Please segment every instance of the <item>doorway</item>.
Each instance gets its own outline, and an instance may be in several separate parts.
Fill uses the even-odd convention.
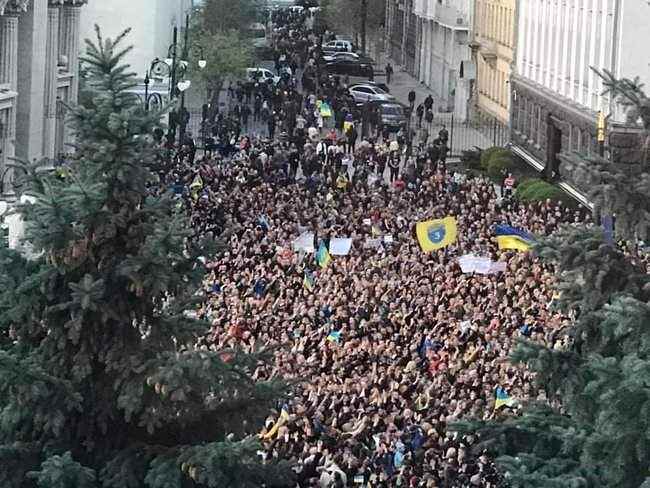
[[[546,166],[544,171],[546,179],[550,181],[558,180],[560,176],[560,160],[559,155],[562,150],[562,131],[549,115],[547,122],[547,157]]]

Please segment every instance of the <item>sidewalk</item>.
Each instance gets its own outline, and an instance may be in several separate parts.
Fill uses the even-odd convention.
[[[391,64],[394,71],[389,85],[390,93],[396,97],[402,104],[409,106],[408,97],[408,93],[412,90],[416,92],[415,108],[419,104],[423,102],[426,97],[431,94],[435,101],[437,98],[436,94],[422,83],[419,82],[399,66],[393,63],[392,60],[388,60]],[[375,73],[375,81],[386,83],[385,69],[386,63],[377,66]]]
[[[468,150],[477,147],[485,149],[493,145],[490,140],[469,121],[461,121],[454,117],[452,113],[444,112],[434,112],[434,121],[428,128],[430,142],[434,139],[444,124],[451,135],[451,150],[450,157],[459,156],[463,150]],[[389,58],[386,62],[390,62],[394,70],[389,87],[391,93],[403,104],[408,107],[408,93],[413,89],[416,94],[414,109],[430,94],[434,99],[434,103],[438,103],[439,99],[433,90],[432,90],[405,71],[402,66],[395,64]],[[385,82],[385,63],[376,67],[375,80],[379,82]],[[412,127],[417,129],[416,113],[412,113]],[[422,126],[425,127],[425,121]]]

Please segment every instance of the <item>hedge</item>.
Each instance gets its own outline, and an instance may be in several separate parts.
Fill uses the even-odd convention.
[[[540,179],[534,178],[524,180],[517,185],[515,192],[515,198],[523,202],[542,202],[548,199],[560,202],[570,206],[575,206],[576,202],[558,187]]]
[[[483,151],[481,155],[481,168],[486,171],[488,171],[491,162],[498,159],[508,159],[512,160],[512,156],[511,152],[507,149],[500,147],[492,147]]]
[[[488,175],[495,181],[499,181],[511,170],[514,165],[512,158],[508,157],[504,157],[498,152],[489,162],[487,170]]]

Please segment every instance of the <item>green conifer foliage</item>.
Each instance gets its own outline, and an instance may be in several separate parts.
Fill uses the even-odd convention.
[[[462,432],[479,431],[481,442],[477,449],[488,448],[496,457],[510,486],[517,488],[611,488],[646,488],[650,486],[650,277],[642,268],[636,254],[623,253],[621,248],[607,243],[600,227],[567,226],[540,243],[535,250],[542,257],[555,263],[561,295],[554,305],[574,319],[571,325],[562,330],[553,347],[521,339],[511,355],[511,360],[534,371],[542,395],[524,407],[523,414],[489,422],[463,421],[455,427]],[[650,209],[648,160],[633,161],[636,175],[633,179],[613,163],[601,158],[585,159],[569,155],[568,160],[583,174],[591,189],[590,196],[604,213],[615,214],[619,237],[642,237],[649,224]],[[633,121],[642,118],[645,132],[638,140],[642,149],[648,136],[647,99],[638,83],[605,76],[606,85],[614,96],[622,97],[637,108]]]
[[[63,176],[39,172],[34,165],[24,165],[23,193],[36,201],[17,206],[26,224],[26,235],[36,257],[29,260],[9,249],[0,251],[0,486],[52,488],[147,488],[287,486],[287,466],[260,463],[256,435],[284,386],[278,382],[254,382],[249,375],[258,362],[266,359],[264,354],[248,355],[234,350],[226,363],[219,353],[198,345],[209,329],[209,324],[188,314],[205,300],[201,281],[205,271],[198,257],[211,255],[214,243],[190,241],[189,221],[169,195],[151,196],[146,187],[157,180],[151,170],[157,158],[150,133],[159,125],[162,112],[146,112],[130,90],[136,83],[122,61],[129,48],[121,48],[126,32],[113,41],[101,37],[98,30],[98,43],[86,43],[87,88],[92,95],[92,105],[73,107],[71,122],[77,141],[76,155]]]

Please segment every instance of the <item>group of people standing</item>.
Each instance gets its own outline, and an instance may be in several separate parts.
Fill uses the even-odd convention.
[[[210,260],[204,288],[210,299],[198,313],[212,323],[211,349],[272,350],[271,362],[260,362],[250,371],[255,381],[282,377],[296,385],[269,416],[259,436],[265,461],[284,459],[294,462],[297,487],[421,487],[454,488],[506,486],[487,453],[476,450],[477,437],[455,433],[452,423],[463,418],[487,419],[512,414],[529,399],[544,398],[527,371],[512,366],[507,359],[514,340],[521,336],[562,350],[569,342],[566,329],[571,320],[551,308],[556,292],[553,266],[529,253],[498,249],[493,234],[495,224],[509,224],[540,235],[550,234],[561,224],[585,221],[586,214],[553,202],[527,205],[497,194],[491,181],[450,170],[445,160],[448,132],[441,130],[435,143],[416,146],[402,133],[393,138],[349,124],[359,110],[346,94],[346,80],[325,78],[316,61],[321,39],[306,28],[304,14],[285,11],[275,16],[274,40],[281,66],[289,62],[292,75],[284,76],[277,85],[235,85],[231,93],[233,111],[217,120],[213,141],[196,163],[179,157],[168,177],[187,203],[196,235],[217,234],[226,245],[226,251]],[[423,254],[415,235],[416,222],[453,215],[458,223],[458,241],[441,250]],[[457,259],[467,253],[506,263],[506,271],[493,274],[463,273]],[[352,239],[348,253],[326,252],[337,238]],[[495,408],[495,391],[500,387],[512,400],[507,408]],[[426,100],[416,109],[416,117],[429,113],[433,103]],[[333,111],[330,123],[321,122],[323,104]]]

